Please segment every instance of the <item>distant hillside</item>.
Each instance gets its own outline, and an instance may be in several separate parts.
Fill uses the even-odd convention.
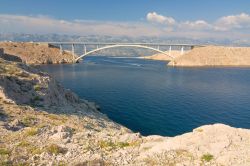
[[[193,50],[188,53],[183,55],[183,56],[178,57],[172,61],[167,65],[172,66],[250,66],[250,47],[233,47],[213,46],[208,46],[206,47],[202,47],[193,49]]]
[[[191,44],[209,44],[214,45],[218,44],[221,45],[246,46],[250,46],[250,40],[228,40],[206,39],[198,39],[200,40],[187,38],[159,37],[136,37],[136,38],[124,36],[107,36],[89,35],[85,36],[73,35],[68,35],[48,34],[44,35],[32,34],[0,34],[0,41],[15,41],[28,42],[32,41],[36,42],[36,41],[40,42],[53,41],[63,41],[86,42],[108,42],[131,43],[135,42],[148,43],[167,43],[184,44],[182,43]],[[113,49],[109,49],[96,53],[96,55],[117,56],[147,56],[157,53],[146,49],[122,48],[115,48]],[[75,49],[76,53],[80,54],[84,51],[82,47],[76,47]],[[168,50],[168,47],[161,47],[162,50]],[[70,47],[64,46],[65,49],[71,49]]]
[[[0,42],[0,49],[1,47],[4,51],[4,55],[0,55],[3,59],[20,62],[24,62],[30,64],[45,64],[66,63],[72,63],[73,61],[73,55],[69,52],[64,51],[61,55],[59,48],[55,47],[52,47],[47,44],[40,44],[24,42]]]

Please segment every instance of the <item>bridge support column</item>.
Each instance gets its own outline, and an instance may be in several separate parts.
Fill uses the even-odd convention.
[[[172,47],[170,44],[169,50],[169,54],[171,57],[171,53]]]
[[[75,47],[73,43],[72,45],[72,60],[74,64],[75,62]]]
[[[160,46],[158,44],[157,49],[160,50]]]
[[[88,53],[87,52],[86,45],[84,45],[84,54]]]
[[[184,46],[181,46],[181,55],[185,54],[184,53]]]
[[[64,54],[63,53],[62,44],[60,44],[60,55]]]

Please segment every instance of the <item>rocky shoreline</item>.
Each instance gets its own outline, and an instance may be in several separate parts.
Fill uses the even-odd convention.
[[[168,66],[190,67],[194,67],[201,66],[199,67],[206,66],[231,66],[240,67],[238,66],[249,67],[250,65],[250,48],[248,47],[234,47],[214,46],[205,46],[207,47],[203,47],[195,48],[189,52],[183,55],[176,58],[169,63]]]
[[[156,54],[151,56],[147,56],[143,58],[146,59],[166,61],[170,62],[166,65],[174,67],[221,67],[225,66],[240,67],[250,67],[250,48],[248,47],[234,47],[214,46],[206,46],[202,47],[198,47],[193,49],[189,51],[185,51],[183,55],[182,56],[180,51],[171,51],[171,53],[170,54],[175,58],[173,59],[163,54]],[[169,53],[168,51],[165,53]]]
[[[235,128],[221,124],[208,125],[197,128],[191,132],[179,136],[173,137],[149,136],[145,137],[140,135],[140,133],[134,133],[128,129],[110,120],[103,114],[99,111],[99,107],[94,103],[81,99],[71,91],[64,88],[48,74],[42,72],[35,68],[20,62],[11,62],[0,58],[0,165],[92,165],[141,165],[198,165],[240,165],[245,166],[250,165],[250,130],[246,129]]]
[[[60,52],[60,48],[44,43],[21,42],[0,42],[0,46],[4,51],[4,55],[2,52],[2,56],[0,53],[0,57],[6,60],[21,62],[28,64],[54,64],[69,63],[73,63],[73,56],[71,52],[70,51],[66,51]],[[74,55],[75,57],[78,55]]]

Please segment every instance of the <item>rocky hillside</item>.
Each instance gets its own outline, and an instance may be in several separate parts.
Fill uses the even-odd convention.
[[[88,165],[92,166],[99,165],[180,165],[237,165],[246,166],[250,165],[250,131],[246,129],[240,129],[234,128],[221,124],[202,126],[189,133],[174,137],[169,137],[153,136],[143,137],[138,133],[134,133],[122,126],[113,122],[100,112],[98,107],[93,103],[78,98],[75,94],[59,85],[56,81],[47,74],[21,63],[6,61],[0,58],[0,165]]]
[[[170,66],[191,66],[189,67],[196,66],[250,66],[250,47],[232,47],[212,46],[206,46],[208,47],[204,47],[194,48],[193,50],[186,54],[175,59],[168,64]]]
[[[0,48],[3,48],[5,54],[1,56],[1,58],[14,61],[27,63],[28,64],[49,64],[68,63],[72,63],[73,61],[73,56],[70,52],[64,51],[61,55],[59,48],[50,46],[51,45],[45,44],[32,43],[24,42],[0,42]]]

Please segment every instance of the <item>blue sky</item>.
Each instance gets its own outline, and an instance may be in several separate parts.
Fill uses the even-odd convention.
[[[244,36],[250,32],[250,0],[70,0],[17,0],[0,0],[0,21],[1,25],[0,29],[0,33],[15,32],[48,33],[69,33],[73,34],[124,35],[132,36],[137,35],[156,36],[167,35],[174,36],[183,35],[189,37],[202,38],[212,36],[222,37],[227,35],[234,36]]]
[[[73,19],[95,20],[116,21],[137,21],[145,17],[146,13],[154,11],[163,15],[168,15],[174,17],[179,20],[185,20],[206,19],[210,21],[222,16],[236,14],[244,12],[246,13],[250,13],[250,0],[53,0],[55,1],[49,0],[0,0],[1,3],[0,8],[0,12],[6,14],[35,15],[47,15],[55,18],[68,20]]]

